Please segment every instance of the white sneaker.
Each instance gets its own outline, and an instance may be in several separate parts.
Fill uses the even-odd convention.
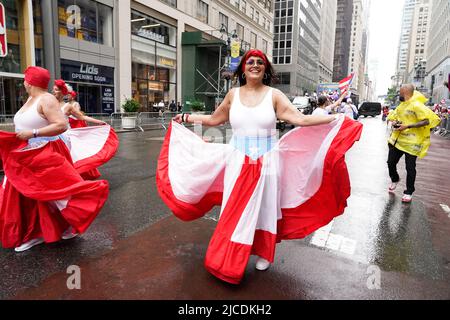
[[[412,197],[414,196],[410,195],[404,194],[402,198],[402,202],[405,203],[411,203],[412,201]]]
[[[78,236],[79,234],[75,232],[74,231],[72,227],[69,227],[62,235],[62,239],[65,240],[69,240],[74,238]]]
[[[257,260],[256,265],[256,269],[260,271],[265,271],[270,268],[271,263],[265,259],[260,257]]]
[[[44,241],[44,239],[42,238],[38,238],[31,240],[25,243],[20,246],[15,248],[15,251],[18,252],[22,252],[30,249],[35,246],[43,243]]]
[[[394,193],[397,187],[398,183],[399,182],[394,183],[393,181],[389,186],[389,191],[390,193]]]

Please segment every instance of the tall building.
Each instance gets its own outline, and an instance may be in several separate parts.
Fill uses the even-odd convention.
[[[337,6],[337,0],[326,0],[322,1],[321,22],[320,47],[319,72],[319,83],[328,83],[332,82],[333,75],[334,53],[336,30]]]
[[[352,32],[353,0],[337,0],[337,7],[336,31],[335,42],[334,61],[333,72],[333,82],[338,82],[348,76],[349,74],[350,51]]]
[[[414,12],[411,35],[410,36],[410,46],[408,64],[408,72],[412,71],[414,67],[419,61],[427,59],[427,53],[429,34],[430,29],[431,25],[431,20],[432,0],[418,0]]]
[[[275,69],[279,73],[280,81],[277,87],[289,96],[297,96],[316,91],[319,80],[319,61],[321,14],[321,1],[317,0],[304,0],[300,1],[288,0],[277,0],[275,4],[274,35],[274,43],[273,60]]]
[[[432,98],[432,102],[437,103],[443,99],[447,99],[447,104],[450,104],[450,95],[449,91],[443,83],[449,80],[450,68],[450,0],[433,0],[429,38],[427,53],[427,74],[426,83]]]
[[[398,50],[396,73],[395,77],[398,83],[406,82],[407,78],[408,66],[410,42],[410,38],[412,30],[413,22],[415,7],[417,0],[405,0],[403,11],[401,31]]]
[[[352,28],[350,44],[349,69],[349,73],[354,73],[354,78],[351,87],[351,89],[355,92],[361,97],[363,96],[364,88],[363,90],[364,83],[365,63],[364,59],[366,54],[363,50],[363,43],[367,49],[367,37],[365,37],[365,44],[364,41],[364,37],[365,21],[363,20],[364,16],[363,0],[354,0],[353,5],[352,24]]]

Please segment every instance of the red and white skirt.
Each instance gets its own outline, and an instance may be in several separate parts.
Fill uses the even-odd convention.
[[[16,138],[14,133],[0,131],[0,158],[2,159],[5,177],[0,186],[0,241],[3,247],[8,248],[16,247],[30,240],[41,237],[48,243],[59,241],[63,232],[71,225],[77,233],[84,233],[99,213],[107,199],[109,192],[108,182],[103,180],[97,181],[86,181],[81,177],[79,172],[85,168],[90,169],[101,164],[108,157],[110,152],[105,151],[105,147],[96,146],[97,154],[91,149],[71,155],[63,139],[51,139],[51,141],[26,142],[21,141]],[[71,140],[72,145],[78,143],[76,138]],[[73,165],[78,162],[78,169]]]
[[[165,203],[177,217],[185,221],[191,221],[202,217],[214,207],[221,205],[221,212],[219,221],[206,253],[205,264],[206,269],[221,280],[234,284],[240,284],[250,256],[255,255],[274,261],[276,243],[285,240],[302,239],[343,213],[350,195],[350,183],[344,155],[360,137],[363,125],[346,117],[329,124],[312,127],[296,128],[275,143],[268,142],[248,148],[252,139],[239,138],[231,144],[213,144],[204,142],[200,137],[180,124],[173,122],[169,128],[159,157],[156,180],[159,193]]]

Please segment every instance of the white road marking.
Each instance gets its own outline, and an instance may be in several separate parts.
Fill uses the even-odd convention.
[[[311,239],[310,244],[318,247],[325,248],[330,250],[344,253],[350,255],[354,255],[356,250],[357,241],[347,238],[343,236],[330,233],[333,225],[333,221],[330,224],[316,231]]]
[[[449,219],[450,217],[450,208],[449,206],[444,204],[440,204],[441,208],[443,209],[446,214],[447,212]]]

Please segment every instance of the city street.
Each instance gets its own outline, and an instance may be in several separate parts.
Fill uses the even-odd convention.
[[[181,299],[273,300],[382,299],[450,299],[450,170],[450,140],[432,135],[432,144],[427,158],[418,161],[416,191],[412,205],[404,205],[401,201],[406,173],[403,158],[398,166],[402,181],[395,195],[388,195],[387,146],[388,129],[385,122],[378,118],[361,118],[364,128],[362,138],[346,155],[352,186],[352,194],[345,213],[331,224],[303,240],[284,242],[278,245],[274,265],[266,272],[255,271],[255,257],[250,260],[244,280],[240,286],[232,286],[220,281],[208,273],[202,265],[206,250],[217,221],[218,208],[205,218],[191,223],[182,222],[176,219],[160,199],[155,184],[157,161],[165,130],[120,133],[120,148],[116,156],[100,170],[110,185],[109,199],[103,210],[85,234],[77,238],[52,244],[43,244],[19,254],[10,249],[0,249],[0,299]],[[81,269],[81,289],[70,290],[67,285],[72,265]]]

